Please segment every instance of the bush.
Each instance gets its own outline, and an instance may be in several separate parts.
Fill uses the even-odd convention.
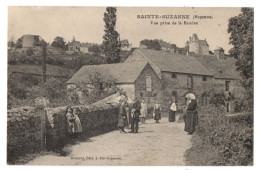
[[[192,164],[197,165],[224,165],[228,166],[239,165],[253,165],[253,115],[243,114],[238,116],[230,117],[225,116],[224,108],[211,105],[208,106],[202,107],[199,108],[199,124],[197,128],[197,132],[193,135],[193,143],[192,148],[189,152],[187,157]],[[204,153],[203,160],[201,160],[199,164],[196,157],[201,154],[201,150],[206,150]],[[207,152],[207,148],[211,148],[208,150]]]

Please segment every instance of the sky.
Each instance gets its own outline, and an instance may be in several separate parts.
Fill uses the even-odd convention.
[[[229,18],[236,16],[240,13],[240,8],[211,8],[171,7],[117,7],[117,19],[116,30],[120,33],[120,40],[127,39],[132,43],[134,47],[138,47],[141,40],[146,39],[160,39],[175,44],[179,47],[183,47],[185,43],[193,33],[197,33],[199,39],[206,39],[209,45],[209,49],[212,50],[219,46],[224,48],[226,54],[233,45],[229,45],[229,36],[227,32]],[[8,40],[16,41],[20,37],[25,34],[32,34],[39,35],[46,41],[51,43],[56,36],[61,36],[67,41],[71,41],[74,35],[77,41],[95,43],[102,43],[104,32],[104,24],[103,19],[106,8],[104,7],[8,7]],[[211,19],[161,19],[138,19],[136,15],[190,15],[191,18],[195,15],[204,16],[211,16]],[[182,21],[198,22],[198,25],[164,25],[160,26],[160,22],[174,22]],[[151,22],[159,22],[158,25],[152,25]]]

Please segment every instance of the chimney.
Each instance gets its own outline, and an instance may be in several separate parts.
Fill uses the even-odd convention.
[[[220,60],[225,60],[224,53],[224,49],[221,47],[217,47],[214,51],[214,55]]]

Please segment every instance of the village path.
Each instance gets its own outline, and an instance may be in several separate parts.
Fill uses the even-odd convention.
[[[107,166],[111,165],[118,166],[157,166],[186,166],[185,157],[185,151],[191,148],[191,136],[184,132],[184,123],[180,121],[172,123],[168,122],[167,118],[163,118],[159,124],[155,124],[153,120],[146,120],[146,123],[139,126],[139,133],[135,134],[130,133],[122,134],[117,130],[101,135],[90,138],[88,141],[79,143],[69,147],[66,149],[71,151],[69,155],[65,156],[49,155],[41,156],[29,162],[28,165],[100,165]]]

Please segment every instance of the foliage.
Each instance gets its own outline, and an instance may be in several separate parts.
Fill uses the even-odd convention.
[[[49,106],[56,106],[67,105],[68,101],[66,95],[66,91],[65,80],[62,80],[54,78],[48,78],[44,84],[40,79],[39,79],[31,75],[12,75],[8,77],[8,109],[15,108],[13,107],[28,106],[34,106],[35,104],[35,99],[39,97],[46,97],[50,102]]]
[[[116,24],[116,8],[114,7],[107,7],[106,10],[105,14],[104,12],[104,17],[103,19],[105,23],[105,34],[103,37],[103,47],[106,58],[108,63],[116,63],[120,62],[120,55],[119,57],[120,52],[120,48],[119,33],[115,30]]]
[[[231,35],[230,36],[230,42],[234,47],[230,50],[230,54],[235,57],[237,61],[236,62],[237,71],[239,71],[242,78],[242,84],[245,88],[247,91],[247,100],[249,100],[249,105],[248,106],[251,111],[253,108],[253,66],[254,34],[254,12],[253,8],[243,8],[242,7],[241,12],[238,16],[233,17],[229,19],[228,31]]]
[[[141,41],[140,40],[140,45],[146,45],[147,47],[147,49],[162,50],[161,46],[159,42],[159,40],[155,39],[156,40],[151,40],[145,39]]]
[[[45,107],[49,104],[49,100],[45,97],[37,97],[35,100],[35,104],[39,107]]]
[[[46,82],[46,62],[47,50],[46,46],[47,48],[47,43],[43,40],[41,41],[42,51],[42,76],[43,82]]]
[[[8,42],[8,47],[14,47],[15,45],[15,43],[11,40],[9,41]]]
[[[66,94],[66,87],[64,83],[65,81],[54,78],[48,78],[45,83],[41,82],[37,85],[33,86],[30,88],[28,88],[30,92],[29,94],[29,98],[31,98],[34,100],[38,97],[45,97],[51,101],[49,102],[51,102],[57,98],[65,98]]]
[[[59,48],[66,49],[66,47],[65,43],[64,38],[63,38],[59,36],[57,36],[51,44],[51,46]]]
[[[101,47],[97,45],[93,45],[89,47],[89,52],[92,52],[96,54],[101,53]]]
[[[251,113],[251,115],[243,114],[239,116],[231,117],[225,116],[224,108],[211,105],[207,105],[209,106],[199,108],[199,124],[197,128],[197,132],[193,135],[193,144],[191,149],[188,153],[187,157],[189,162],[195,165],[223,165],[227,166],[236,165],[253,165],[253,132],[252,128],[253,124],[253,117]],[[202,156],[202,158],[198,159],[198,156]]]
[[[33,50],[30,48],[26,50],[26,55],[30,57],[31,56],[34,54]]]
[[[22,48],[22,37],[20,38],[16,41],[15,48]]]
[[[98,72],[96,71],[89,76],[91,83],[92,84],[88,84],[83,82],[77,84],[77,88],[73,88],[68,90],[68,98],[72,104],[76,105],[79,104],[89,104],[95,102],[104,98],[116,92],[116,88],[114,84],[115,83],[115,79],[111,76],[103,72]]]

